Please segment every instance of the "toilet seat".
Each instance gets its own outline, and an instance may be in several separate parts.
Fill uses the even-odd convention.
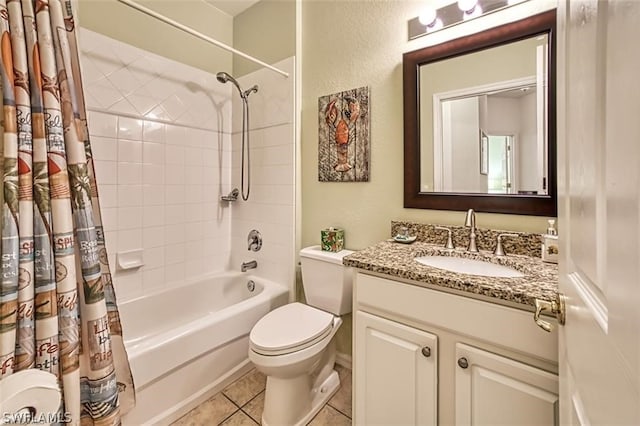
[[[334,327],[334,315],[304,304],[294,302],[278,308],[270,312],[256,323],[249,336],[251,350],[263,355],[283,355],[298,351],[309,347],[324,339],[331,334]]]

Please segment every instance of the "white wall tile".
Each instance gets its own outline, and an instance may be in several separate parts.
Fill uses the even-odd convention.
[[[185,204],[174,204],[172,205],[167,205],[165,208],[165,224],[170,225],[184,223],[185,221]]]
[[[142,197],[144,206],[161,206],[165,204],[165,189],[163,185],[159,184],[158,185],[152,184],[146,184],[142,186]]]
[[[113,263],[116,252],[142,247],[145,265],[140,271],[116,271],[114,263],[114,278],[119,300],[140,296],[183,281],[208,271],[219,271],[228,268],[239,269],[239,259],[246,260],[246,233],[252,228],[261,229],[269,240],[256,258],[260,259],[259,273],[268,278],[289,276],[293,268],[287,261],[293,249],[279,243],[293,235],[293,126],[287,123],[288,106],[282,103],[290,96],[292,79],[273,79],[264,70],[245,76],[261,86],[261,97],[251,95],[252,127],[266,127],[252,132],[252,196],[248,204],[221,204],[218,198],[240,184],[239,173],[232,179],[232,164],[239,166],[240,134],[231,135],[232,86],[216,84],[214,75],[166,59],[83,29],[90,36],[81,38],[83,67],[87,70],[84,83],[89,107],[109,110],[110,114],[91,111],[88,118],[93,145],[109,259]],[[262,108],[275,108],[275,111],[258,111]]]
[[[97,183],[106,185],[113,184],[117,184],[118,175],[117,172],[117,162],[113,161],[104,161],[96,160],[94,164],[96,176]]]
[[[165,164],[165,148],[163,144],[159,143],[145,141],[143,144],[143,162],[149,164]]]
[[[185,195],[186,189],[185,185],[176,185],[168,184],[164,186],[165,192],[165,202],[167,205],[172,204],[181,204],[185,203]]]
[[[134,229],[126,230],[122,230],[118,231],[117,238],[118,238],[117,247],[118,252],[134,250],[140,249],[143,247],[142,236],[142,231],[139,227]]]
[[[143,206],[143,212],[142,221],[144,227],[148,227],[165,226],[165,206]]]
[[[185,264],[186,257],[185,253],[186,247],[186,243],[175,243],[177,244],[166,245],[167,249],[166,264],[169,265],[173,265],[179,263]]]
[[[98,112],[90,111],[87,119],[90,130],[90,136],[98,136],[112,138],[117,138],[118,122],[117,116]]]
[[[145,120],[143,123],[143,141],[148,142],[165,143],[165,124],[156,122],[155,121]]]
[[[142,120],[125,117],[118,117],[118,138],[121,139],[138,140],[142,140]]]
[[[166,244],[165,235],[165,226],[157,226],[155,227],[147,227],[143,228],[142,241],[144,250],[145,249],[164,246]]]
[[[165,227],[165,245],[173,245],[185,242],[186,238],[186,225],[183,223],[179,224],[170,224]]]
[[[142,163],[142,142],[138,140],[118,139],[117,143],[118,151],[118,162],[125,162]]]
[[[165,168],[164,164],[160,163],[145,163],[142,165],[143,183],[146,185],[162,185],[165,180]]]
[[[93,155],[95,160],[102,161],[117,161],[118,148],[117,139],[104,137],[95,136],[91,138],[91,146]]]
[[[146,269],[151,269],[163,267],[165,264],[165,247],[156,247],[154,248],[145,249],[143,255],[143,259]]]
[[[142,185],[118,185],[118,207],[129,207],[142,206]]]
[[[102,184],[98,186],[98,192],[100,199],[100,204],[102,208],[106,208],[117,207],[118,196],[117,195],[117,185],[112,185]]]
[[[143,183],[143,173],[142,163],[118,162],[117,175],[117,183],[120,185],[139,185]]]
[[[174,145],[172,140],[171,144],[167,144],[165,148],[165,152],[166,164],[171,165],[185,165],[185,147],[180,145]]]
[[[117,207],[117,230],[126,230],[130,229],[141,228],[143,220],[141,207]]]
[[[171,185],[181,185],[185,184],[185,167],[181,165],[167,164],[165,170],[166,170],[165,177],[165,183]]]

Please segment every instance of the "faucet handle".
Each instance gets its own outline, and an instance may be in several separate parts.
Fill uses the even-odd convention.
[[[256,252],[260,250],[262,246],[262,238],[261,233],[257,230],[254,229],[249,232],[247,240],[248,244],[248,251],[252,251]]]
[[[502,243],[502,238],[505,237],[518,237],[521,235],[517,233],[499,233],[497,237],[497,242],[496,247],[494,253],[494,255],[498,256],[502,256],[506,255],[503,248]]]
[[[437,230],[443,230],[448,232],[448,238],[446,243],[444,247],[447,249],[454,249],[454,245],[452,239],[452,230],[449,228],[441,226],[435,226],[433,227]]]

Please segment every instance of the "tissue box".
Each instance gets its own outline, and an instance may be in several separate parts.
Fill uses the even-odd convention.
[[[330,229],[321,230],[321,249],[324,251],[338,252],[344,249],[344,229],[328,228]]]

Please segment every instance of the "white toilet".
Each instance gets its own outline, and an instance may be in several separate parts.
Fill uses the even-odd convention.
[[[262,424],[282,426],[306,424],[322,407],[335,392],[339,385],[338,373],[334,370],[335,358],[335,345],[333,337],[342,323],[340,316],[352,311],[352,277],[351,268],[343,267],[342,258],[353,251],[343,250],[337,253],[322,251],[318,245],[300,250],[303,284],[308,305],[295,302],[275,309],[259,320],[250,332],[249,358],[267,378]]]

